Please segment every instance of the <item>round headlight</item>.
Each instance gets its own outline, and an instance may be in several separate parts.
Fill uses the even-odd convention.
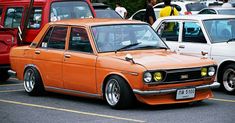
[[[201,71],[201,76],[203,77],[207,76],[207,68],[202,68]]]
[[[163,77],[161,72],[155,72],[153,76],[154,80],[156,81],[160,81],[164,78]]]
[[[145,73],[144,74],[144,80],[147,84],[148,83],[152,81],[152,77],[151,73],[147,72]]]
[[[211,76],[215,75],[215,68],[213,67],[209,67],[208,70],[208,75]]]

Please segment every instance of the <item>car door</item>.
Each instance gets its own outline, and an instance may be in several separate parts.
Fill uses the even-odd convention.
[[[44,86],[49,87],[63,88],[62,73],[62,64],[65,48],[65,44],[67,32],[67,27],[60,26],[56,26],[54,27],[50,27],[49,29],[42,40],[39,46],[35,49],[35,53],[33,62],[39,70],[42,77],[43,78]]]
[[[166,20],[162,22],[156,31],[157,31],[157,33],[162,40],[166,42],[169,47],[172,51],[177,51],[178,49],[179,42],[178,42],[180,39],[180,28],[181,22],[178,20]]]
[[[206,34],[205,30],[203,30],[202,26],[199,22],[195,21],[184,21],[182,27],[182,36],[178,47],[178,51],[183,54],[187,55],[191,55],[199,57],[201,57],[202,52],[206,53],[210,53],[210,47],[209,43],[206,39],[205,34]]]
[[[70,36],[68,45],[68,49],[65,53],[64,55],[63,68],[63,77],[64,85],[65,89],[78,91],[81,92],[88,94],[95,94],[96,92],[95,70],[96,59],[97,57],[93,52],[90,41],[88,37],[88,34],[85,28],[81,27],[72,27],[70,32]]]

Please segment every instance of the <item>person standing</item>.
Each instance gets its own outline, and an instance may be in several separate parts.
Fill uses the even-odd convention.
[[[147,4],[145,18],[146,22],[150,24],[151,26],[156,20],[156,16],[155,15],[153,6],[156,4],[156,0],[147,0],[148,3]]]
[[[175,7],[171,6],[171,0],[164,0],[164,3],[165,7],[164,8],[160,10],[159,17],[172,16],[178,16],[179,14],[179,13]]]
[[[120,2],[116,2],[116,6],[115,10],[121,17],[125,19],[127,15],[127,10],[123,7],[122,7]]]
[[[224,3],[223,4],[221,7],[230,8],[233,6],[229,3],[228,4],[228,0],[223,0]]]

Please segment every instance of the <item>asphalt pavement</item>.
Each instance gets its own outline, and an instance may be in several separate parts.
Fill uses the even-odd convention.
[[[183,104],[165,105],[151,106],[139,103],[135,107],[131,109],[123,110],[116,110],[112,109],[102,100],[87,98],[71,96],[53,93],[46,93],[46,95],[36,97],[30,96],[25,92],[23,86],[23,82],[13,78],[8,81],[4,82],[0,82],[0,123],[74,123],[72,122],[81,123],[127,123],[136,122],[159,123],[234,123],[235,119],[235,95],[229,95],[221,91],[217,90],[213,90],[215,97],[208,100],[205,100],[202,102],[194,104]]]

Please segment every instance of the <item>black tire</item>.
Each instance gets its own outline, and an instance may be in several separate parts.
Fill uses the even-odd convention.
[[[104,98],[107,102],[111,108],[118,109],[124,109],[129,108],[134,105],[133,104],[135,100],[135,97],[131,88],[123,78],[116,75],[110,76],[105,86],[104,91]],[[114,93],[116,92],[114,92],[115,88],[119,88],[119,91],[118,89],[117,96],[119,92],[119,98],[115,101],[116,100],[112,98],[115,98]],[[113,88],[114,90],[112,90]]]
[[[24,86],[25,90],[28,94],[32,96],[36,96],[43,95],[45,91],[44,88],[42,80],[40,74],[36,68],[32,67],[28,67],[28,69],[27,67],[24,73]]]
[[[9,69],[1,69],[0,72],[0,81],[4,81],[8,80],[10,76],[9,77],[8,70]]]
[[[225,67],[224,68],[222,71],[221,77],[222,76],[220,79],[220,82],[222,86],[221,86],[223,90],[229,94],[235,94],[235,64],[232,64],[228,65]]]

